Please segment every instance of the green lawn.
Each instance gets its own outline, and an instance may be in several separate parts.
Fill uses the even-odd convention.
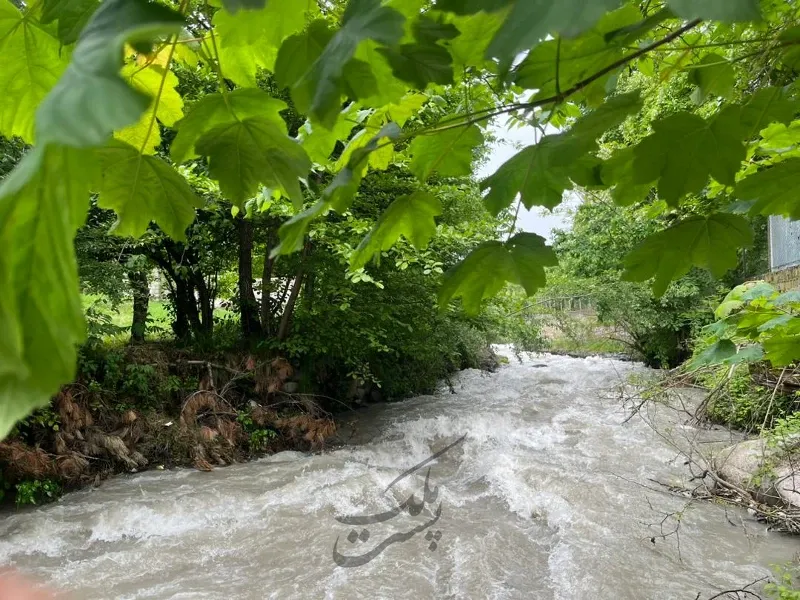
[[[133,305],[132,300],[127,300],[114,307],[104,296],[96,294],[83,294],[82,299],[85,310],[93,306],[98,312],[109,316],[111,324],[124,330],[115,333],[102,336],[111,340],[127,340],[130,335],[130,329],[133,318]],[[168,337],[172,334],[171,325],[171,318],[167,309],[167,303],[163,301],[150,299],[148,310],[148,325],[147,338],[154,339]]]

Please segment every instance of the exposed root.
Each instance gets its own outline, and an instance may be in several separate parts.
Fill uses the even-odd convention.
[[[74,400],[73,394],[69,387],[65,387],[56,397],[56,404],[62,425],[64,431],[71,432],[89,427],[93,425],[94,421],[89,410]]]
[[[264,395],[274,394],[282,389],[283,385],[293,374],[293,368],[289,362],[284,358],[279,357],[271,361],[271,363],[258,366],[255,370],[255,389],[256,393]]]
[[[55,475],[54,463],[51,456],[40,448],[32,448],[18,441],[0,443],[0,460],[7,464],[6,472],[16,479],[36,479],[48,477]]]
[[[287,434],[293,440],[303,439],[310,443],[312,448],[316,449],[324,447],[325,440],[333,435],[336,430],[336,425],[331,419],[325,418],[317,418],[308,414],[284,418],[276,420],[276,426]]]

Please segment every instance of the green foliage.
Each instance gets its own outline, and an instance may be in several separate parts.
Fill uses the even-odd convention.
[[[464,307],[468,313],[476,314],[483,299],[494,295],[508,282],[520,285],[530,294],[544,285],[545,274],[544,267],[556,264],[555,256],[552,250],[545,246],[544,239],[536,234],[520,233],[511,238],[506,242],[486,242],[468,255],[466,259],[447,273],[441,288],[439,299],[441,305],[446,305],[452,298],[463,297]]]
[[[779,404],[770,408],[771,390],[754,384],[746,365],[722,366],[699,372],[698,381],[710,390],[718,390],[707,408],[709,418],[716,422],[738,429],[749,431],[760,431],[762,424],[770,417],[774,417],[774,412],[780,412],[783,407],[782,398],[778,398]],[[773,410],[773,414],[768,414],[767,410]]]
[[[780,367],[793,364],[797,359],[797,354],[800,343],[800,296],[795,292],[780,293],[770,285],[763,282],[749,282],[732,289],[715,311],[717,321],[706,329],[708,348],[696,358],[695,365],[714,364],[749,363],[767,360],[774,366]]]
[[[800,412],[795,412],[774,420],[772,428],[768,433],[768,437],[771,444],[777,446],[788,440],[795,440],[800,433]],[[797,401],[797,394],[795,394]]]
[[[649,237],[625,258],[626,271],[624,276],[630,281],[645,281],[655,276],[653,291],[658,296],[663,294],[671,281],[687,274],[692,266],[706,267],[719,278],[738,263],[737,247],[750,247],[754,239],[747,220],[737,215],[717,214],[706,217],[689,217],[676,225]]]
[[[36,109],[68,64],[68,57],[60,53],[60,41],[46,29],[38,27],[34,21],[27,19],[13,3],[7,1],[0,3],[0,48],[4,56],[5,68],[0,71],[0,84],[5,93],[0,101],[0,129],[5,136],[19,136],[31,143],[34,139],[34,116]],[[43,17],[50,14],[45,10]]]
[[[747,201],[751,215],[799,214],[789,190],[797,177],[795,50],[797,18],[792,4],[751,0],[673,0],[643,3],[630,0],[440,0],[436,2],[356,0],[335,4],[241,0],[182,5],[183,14],[147,0],[50,0],[23,6],[0,0],[0,87],[0,134],[38,144],[0,188],[0,235],[10,252],[0,262],[0,407],[0,434],[69,379],[83,328],[72,242],[92,192],[118,215],[117,234],[144,236],[132,245],[172,278],[177,333],[210,333],[218,277],[206,277],[213,244],[189,226],[193,217],[220,233],[221,214],[233,204],[252,222],[259,217],[284,220],[278,240],[259,238],[253,244],[273,257],[320,247],[314,224],[347,217],[374,172],[407,167],[426,186],[442,178],[467,176],[491,134],[486,124],[495,116],[538,128],[537,138],[483,182],[488,210],[504,219],[519,193],[522,205],[555,208],[576,185],[630,207],[646,202],[657,225],[627,259],[630,276],[640,282],[653,277],[659,295],[694,266],[707,267],[720,278],[751,242],[751,220],[732,214]],[[533,237],[515,237],[506,242],[484,239],[436,261],[449,268],[440,295],[442,306],[458,296],[472,313],[509,281],[532,293],[545,284],[544,268],[554,263],[554,254]],[[336,237],[336,261],[351,283],[382,283],[366,267],[366,256],[406,249],[404,237],[421,247],[430,241],[436,208],[382,203],[383,220],[374,210],[358,224],[363,241]],[[792,337],[772,335],[764,353],[785,364],[798,357]],[[361,247],[353,262],[365,268],[346,271],[351,253]],[[226,258],[230,249],[218,235],[216,247]],[[175,162],[195,161],[177,169],[164,158],[170,154]]]
[[[194,147],[199,138],[211,129],[219,125],[253,117],[262,117],[270,121],[285,134],[286,126],[279,113],[287,108],[286,103],[272,97],[261,89],[243,88],[225,94],[215,93],[206,95],[194,104],[185,117],[175,124],[177,134],[170,146],[170,154],[173,161],[180,163],[195,156]]]
[[[767,598],[772,598],[776,600],[800,600],[800,579],[797,568],[790,565],[773,567],[777,580],[767,583],[764,587],[764,592],[768,594]]]
[[[102,3],[92,16],[83,30],[72,54],[70,65],[40,105],[36,118],[37,143],[47,142],[79,147],[99,146],[108,140],[113,132],[136,122],[150,104],[151,99],[145,94],[128,85],[120,75],[120,70],[123,65],[123,46],[129,41],[138,49],[146,49],[151,41],[161,34],[180,31],[183,21],[179,14],[161,5],[140,0],[111,0]],[[103,98],[102,103],[95,102],[95,98]]]
[[[442,210],[440,201],[428,192],[419,191],[400,197],[392,203],[380,217],[371,231],[363,240],[351,257],[351,268],[358,269],[364,266],[370,257],[381,251],[389,250],[402,235],[418,249],[423,250],[436,232],[434,217],[439,216]]]
[[[44,0],[42,8],[41,23],[46,25],[58,21],[58,37],[62,44],[69,45],[77,41],[79,35],[91,16],[99,5],[98,0]]]
[[[736,113],[732,111],[723,113],[708,121],[692,113],[679,112],[653,124],[654,133],[639,144],[634,150],[634,183],[645,184],[657,180],[659,195],[670,204],[676,205],[685,194],[701,192],[711,176],[724,185],[734,185],[735,177],[746,154],[745,148],[737,134],[736,124],[733,120]]]
[[[623,208],[614,205],[610,199],[584,202],[574,214],[571,232],[556,232],[554,245],[560,262],[558,270],[547,274],[550,282],[542,297],[581,297],[595,308],[600,323],[615,328],[614,338],[627,344],[630,351],[651,366],[675,367],[691,355],[689,344],[696,331],[713,319],[713,312],[708,299],[715,299],[719,288],[708,275],[695,269],[676,282],[672,282],[662,296],[656,297],[646,285],[624,281],[622,277],[625,258],[640,244],[666,224],[651,217],[652,206],[644,204]],[[582,341],[592,339],[585,334],[576,337]]]
[[[237,422],[241,424],[244,431],[248,438],[248,443],[249,449],[252,454],[257,454],[266,451],[273,440],[277,439],[278,433],[272,429],[258,427],[253,421],[249,411],[239,411],[237,414]]]
[[[435,136],[424,136],[416,138],[412,143],[409,150],[411,158],[409,169],[424,183],[433,172],[445,177],[461,177],[470,175],[473,158],[473,149],[480,145],[484,139],[478,126],[471,126],[466,128],[458,128],[447,131]]]
[[[198,153],[209,157],[209,174],[219,181],[222,192],[231,200],[240,206],[257,192],[262,184],[278,189],[295,201],[297,206],[302,206],[303,197],[298,179],[306,174],[311,164],[306,152],[299,144],[287,137],[273,121],[262,117],[252,117],[217,125],[201,136],[196,143]]]
[[[164,161],[157,157],[143,155],[133,147],[123,142],[113,142],[98,152],[102,175],[99,185],[98,206],[113,209],[119,217],[113,228],[118,235],[141,236],[146,230],[150,221],[155,221],[169,235],[177,240],[185,239],[185,231],[195,217],[194,209],[200,205],[200,201],[185,180]]]
[[[0,258],[0,284],[4,290],[0,302],[0,435],[5,436],[16,421],[38,406],[44,405],[61,384],[72,379],[75,367],[75,345],[84,338],[84,325],[72,239],[75,231],[84,217],[88,203],[88,185],[92,164],[81,151],[49,147],[28,155],[21,166],[0,185],[0,239],[7,250]],[[72,173],[73,179],[64,179],[64,172]],[[39,171],[31,177],[28,171]]]
[[[27,505],[38,505],[54,501],[61,495],[62,491],[60,484],[53,480],[49,479],[38,479],[36,480],[28,480],[21,482],[16,485],[16,494],[15,501],[18,508]]]
[[[736,74],[734,69],[726,59],[714,53],[705,56],[700,62],[693,66],[693,70],[689,74],[689,80],[698,87],[695,98],[699,105],[710,95],[720,96],[724,98],[729,98],[734,90]]]
[[[779,214],[794,219],[800,218],[800,203],[791,192],[800,181],[800,158],[790,158],[770,169],[753,174],[740,182],[736,188],[736,194],[739,199],[754,201],[750,212],[756,214]]]

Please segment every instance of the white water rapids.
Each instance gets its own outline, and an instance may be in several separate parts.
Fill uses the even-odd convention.
[[[638,417],[622,424],[627,413],[610,391],[632,372],[647,372],[643,367],[607,359],[547,356],[515,361],[493,374],[465,370],[453,379],[453,389],[395,404],[376,405],[344,417],[340,430],[348,446],[321,454],[284,453],[208,473],[186,470],[120,476],[95,488],[78,491],[49,506],[0,516],[0,560],[80,599],[420,599],[686,599],[707,598],[722,590],[738,588],[769,574],[769,564],[787,562],[799,548],[798,540],[768,532],[743,511],[697,502],[684,510],[687,500],[659,490],[649,479],[687,478],[686,468],[673,450]],[[429,501],[421,511],[404,511],[382,522],[354,526],[336,520],[391,511],[415,492],[414,503],[422,502],[427,467],[431,467]],[[341,556],[362,557],[403,532],[408,538],[391,543],[363,566],[345,568],[333,561],[334,542]],[[383,493],[392,479],[464,435],[463,442]],[[682,511],[679,533],[661,538],[660,520],[673,511]],[[700,440],[725,439],[725,431],[703,431]],[[665,521],[664,533],[676,528],[674,517]],[[673,427],[686,429],[676,415]]]

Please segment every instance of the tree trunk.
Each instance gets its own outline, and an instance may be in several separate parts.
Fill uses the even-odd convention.
[[[296,302],[303,283],[304,267],[301,266],[294,280],[291,291],[287,300],[278,330],[277,337],[279,341],[284,341],[288,336],[291,320]]]
[[[271,295],[272,293],[272,274],[275,260],[269,256],[274,242],[274,237],[271,230],[267,236],[265,247],[264,265],[262,270],[260,314],[261,326],[263,331],[266,336],[271,336],[273,332],[274,309]]]
[[[255,297],[253,289],[252,255],[253,243],[253,225],[251,221],[239,216],[236,221],[239,242],[238,253],[238,287],[240,306],[240,316],[242,332],[245,339],[252,339],[261,333],[258,304]]]
[[[188,294],[186,281],[180,279],[174,279],[175,286],[173,302],[175,310],[175,318],[172,325],[175,336],[180,340],[185,340],[189,337],[192,330],[192,320],[190,316],[193,310],[196,315],[196,305],[193,307]]]
[[[191,294],[191,300],[194,302],[196,310],[200,317],[198,325],[195,331],[195,336],[210,338],[213,331],[213,299],[210,293],[204,277],[201,273],[195,272],[193,276],[193,288]],[[198,292],[196,297],[193,290]]]
[[[132,271],[128,273],[128,279],[132,289],[133,301],[133,316],[131,328],[131,342],[144,342],[146,329],[149,303],[149,287],[146,273],[142,271]]]

